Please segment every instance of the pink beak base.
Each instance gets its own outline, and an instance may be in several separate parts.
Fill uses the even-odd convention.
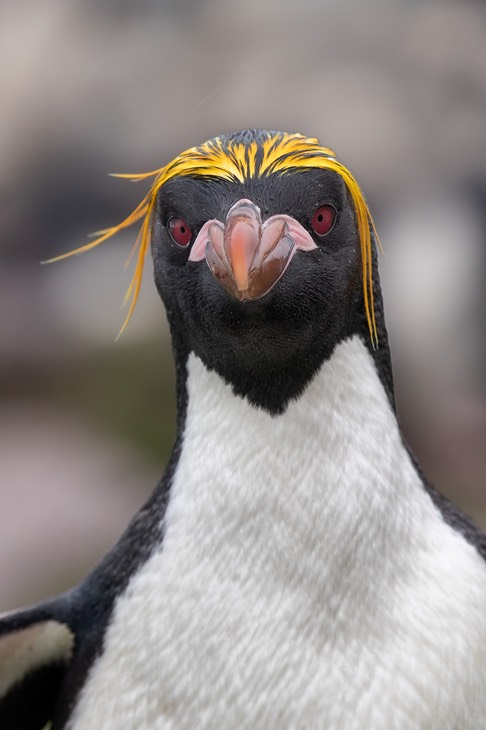
[[[225,225],[215,219],[208,221],[201,229],[194,243],[189,257],[190,261],[199,261],[205,257],[211,272],[229,294],[241,301],[252,301],[260,298],[270,291],[281,278],[297,250],[311,251],[317,247],[308,232],[294,219],[286,215],[274,215],[262,224],[260,209],[249,200],[243,199],[233,205],[227,215]]]

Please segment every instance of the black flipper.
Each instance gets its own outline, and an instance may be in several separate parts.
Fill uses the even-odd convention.
[[[71,593],[66,593],[50,601],[18,611],[0,614],[0,729],[5,730],[42,730],[51,717],[75,644],[75,634],[69,620]]]

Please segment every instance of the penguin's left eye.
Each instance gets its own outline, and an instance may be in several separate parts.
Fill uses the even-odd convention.
[[[332,205],[321,205],[315,212],[310,222],[312,228],[317,235],[322,236],[328,233],[332,228],[334,224],[336,215],[336,211]]]
[[[178,245],[184,247],[190,243],[192,236],[192,232],[190,228],[182,218],[173,217],[169,219],[167,226],[172,240]]]

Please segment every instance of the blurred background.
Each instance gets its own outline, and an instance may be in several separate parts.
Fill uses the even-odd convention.
[[[77,582],[109,547],[156,484],[169,453],[174,431],[173,374],[167,328],[148,260],[141,303],[121,340],[113,342],[125,315],[119,307],[131,274],[122,267],[137,231],[129,231],[88,254],[53,265],[40,266],[40,261],[85,243],[87,233],[117,222],[136,206],[147,187],[107,177],[107,172],[141,172],[159,167],[181,151],[221,132],[255,126],[303,132],[332,147],[357,176],[368,198],[384,248],[381,267],[401,422],[411,445],[432,482],[486,525],[486,4],[469,0],[245,0],[17,0],[2,0],[0,14],[0,610],[40,599]]]

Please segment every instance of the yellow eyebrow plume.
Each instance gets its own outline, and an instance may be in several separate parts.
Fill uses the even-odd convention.
[[[95,239],[76,249],[50,259],[45,263],[52,263],[93,249],[122,230],[142,220],[141,227],[129,258],[138,250],[134,273],[123,302],[129,303],[128,311],[118,336],[123,332],[133,313],[140,292],[145,258],[151,244],[152,220],[158,192],[166,182],[177,176],[208,177],[243,183],[248,179],[276,174],[285,174],[297,168],[320,168],[333,170],[342,177],[352,198],[355,209],[361,248],[364,305],[372,343],[376,347],[378,340],[374,308],[372,270],[371,228],[376,233],[367,204],[358,184],[349,170],[339,162],[331,149],[321,146],[316,138],[309,138],[297,133],[268,132],[262,134],[261,139],[248,142],[223,136],[214,138],[201,145],[188,149],[166,165],[154,171],[140,174],[117,174],[112,176],[138,181],[153,178],[149,191],[133,212],[118,224],[98,232]]]

